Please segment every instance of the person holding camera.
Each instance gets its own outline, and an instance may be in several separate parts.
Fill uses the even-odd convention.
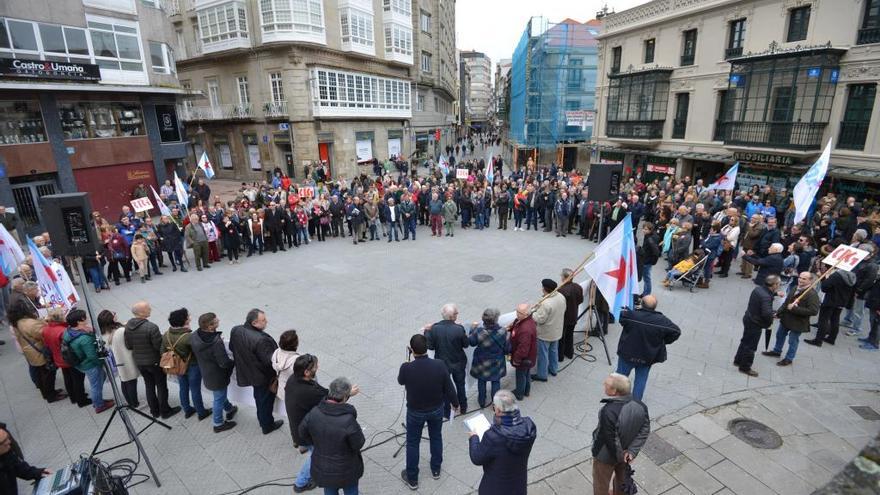
[[[418,490],[419,460],[419,446],[424,427],[427,422],[430,446],[430,465],[432,477],[439,480],[443,457],[442,426],[444,415],[444,401],[450,402],[457,413],[459,406],[459,402],[446,365],[442,360],[429,358],[427,354],[428,348],[428,340],[423,334],[416,334],[411,337],[408,349],[412,356],[412,360],[402,364],[399,371],[398,383],[406,388],[407,411],[406,418],[406,467],[401,473],[402,480],[412,490]]]

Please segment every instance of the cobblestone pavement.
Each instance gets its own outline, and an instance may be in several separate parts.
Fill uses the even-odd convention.
[[[561,267],[576,265],[594,245],[576,237],[558,238],[548,233],[497,231],[494,226],[485,232],[457,229],[455,238],[433,238],[425,227],[418,228],[418,241],[372,242],[355,246],[347,239],[244,259],[239,267],[217,264],[209,272],[167,273],[146,284],[128,283],[97,295],[96,306],[115,310],[124,321],[131,303],[144,298],[153,303],[153,320],[165,330],[169,311],[185,305],[193,315],[216,311],[226,334],[254,306],[266,311],[272,336],[292,327],[300,332],[301,351],[317,354],[321,360],[320,381],[325,384],[343,374],[359,384],[363,393],[352,400],[370,446],[390,438],[389,429],[400,432],[403,391],[395,380],[408,338],[424,324],[438,320],[442,303],[458,302],[464,323],[477,320],[485,306],[511,311],[516,303],[538,299],[542,277],[557,278]],[[659,293],[659,308],[682,327],[682,338],[669,348],[669,361],[653,367],[645,398],[655,422],[650,443],[634,465],[644,494],[715,493],[807,493],[829,480],[880,428],[880,422],[862,419],[850,406],[867,406],[879,412],[877,354],[859,350],[853,338],[841,337],[836,346],[802,346],[793,366],[778,369],[773,358],[756,357],[757,379],[738,373],[731,363],[741,332],[741,318],[752,283],[736,278],[713,280],[711,289],[691,293],[680,288]],[[152,427],[141,436],[163,485],[143,484],[131,491],[140,494],[218,494],[237,491],[263,481],[293,476],[304,458],[293,450],[287,427],[268,436],[260,435],[253,408],[242,407],[237,428],[221,434],[212,433],[210,421],[173,417],[171,432]],[[521,409],[537,423],[538,437],[530,458],[530,493],[588,493],[590,484],[589,447],[601,396],[601,382],[610,369],[598,341],[590,338],[592,363],[578,358],[547,383],[536,383]],[[91,448],[108,416],[64,403],[46,405],[29,383],[23,358],[8,344],[0,349],[0,421],[7,421],[32,463],[57,469]],[[462,420],[444,425],[444,471],[438,482],[422,475],[420,493],[464,494],[476,490],[482,471],[470,463]],[[360,487],[367,494],[408,493],[398,477],[405,461],[394,439],[364,452],[366,469]],[[753,418],[773,428],[784,438],[781,449],[756,450],[729,434],[728,421],[738,417]],[[134,448],[126,447],[105,455],[106,461],[135,456]],[[120,424],[112,425],[107,445],[125,438]],[[612,325],[608,344],[613,353],[620,327]],[[267,487],[255,493],[291,493],[289,487]],[[471,281],[474,274],[493,275],[490,284]],[[422,442],[422,467],[427,467],[427,442]],[[172,384],[171,403],[177,405],[176,388]],[[512,388],[512,373],[502,383]],[[471,382],[471,405],[477,404]]]

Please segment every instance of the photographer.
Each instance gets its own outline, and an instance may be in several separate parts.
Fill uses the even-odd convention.
[[[406,420],[406,467],[401,474],[404,483],[412,490],[418,490],[419,458],[419,446],[423,429],[427,422],[430,444],[430,464],[432,477],[439,480],[443,454],[442,427],[444,416],[443,407],[445,401],[449,401],[457,412],[460,405],[452,384],[447,367],[442,361],[427,357],[428,346],[426,336],[417,333],[410,340],[409,349],[412,355],[412,360],[401,365],[398,377],[398,383],[406,388],[407,411]]]

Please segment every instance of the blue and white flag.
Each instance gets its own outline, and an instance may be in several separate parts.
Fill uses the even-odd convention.
[[[170,210],[152,185],[151,184],[151,189],[160,211],[162,216],[171,216],[172,214]]]
[[[20,264],[25,261],[25,256],[19,244],[15,239],[1,223],[0,225],[0,268],[7,277],[10,277]]]
[[[203,150],[203,154],[199,160],[197,167],[203,171],[208,179],[212,179],[215,174],[211,163],[206,152]]]
[[[182,208],[187,209],[189,204],[189,195],[183,182],[181,181],[176,172],[174,174],[174,179],[175,191],[177,196],[178,202]]]
[[[486,174],[490,187],[494,184],[494,171],[493,158],[490,154],[486,159],[487,174]]]
[[[45,258],[31,238],[27,238],[27,242],[33,263],[33,268],[45,307],[61,307],[69,311],[79,300],[79,296],[67,277],[66,273],[60,263],[50,261]]]
[[[636,251],[632,225],[631,214],[629,213],[597,247],[595,257],[585,265],[584,270],[595,282],[598,289],[609,304],[611,314],[618,320],[621,309],[625,307],[633,308],[633,294],[639,293],[639,287],[636,263]]]
[[[827,172],[830,159],[830,155],[832,143],[830,139],[819,158],[810,168],[793,189],[793,199],[795,207],[794,223],[798,223],[805,218],[810,208],[814,198],[821,186]]]
[[[444,176],[448,175],[449,171],[449,164],[448,159],[445,155],[441,154],[438,161],[438,165],[440,169]]]
[[[723,190],[730,191],[734,189],[737,176],[739,163],[737,161],[723,176],[707,187],[708,190]]]

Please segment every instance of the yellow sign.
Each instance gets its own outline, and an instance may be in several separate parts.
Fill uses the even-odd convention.
[[[137,169],[135,170],[131,170],[127,171],[127,180],[132,181],[137,181],[149,179],[150,175],[149,171],[141,169]]]

